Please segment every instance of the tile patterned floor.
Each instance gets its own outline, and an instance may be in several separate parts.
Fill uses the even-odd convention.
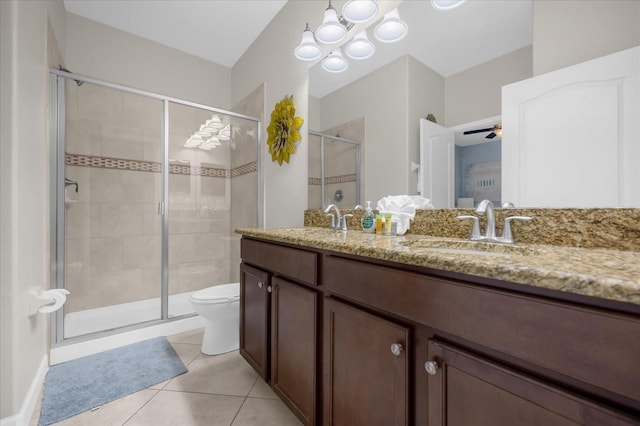
[[[86,412],[57,423],[63,426],[84,425],[99,426],[162,426],[166,425],[195,426],[297,426],[301,424],[298,420],[265,383],[244,360],[237,351],[217,356],[208,356],[201,354],[202,329],[167,337],[189,371],[172,379],[104,405],[95,410]],[[30,426],[37,426],[40,413],[39,405],[31,418]]]

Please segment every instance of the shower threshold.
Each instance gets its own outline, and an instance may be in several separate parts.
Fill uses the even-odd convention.
[[[160,297],[148,299],[74,312],[64,315],[64,338],[66,339],[103,331],[115,329],[141,323],[160,319]],[[195,313],[189,300],[192,292],[169,295],[169,319]]]

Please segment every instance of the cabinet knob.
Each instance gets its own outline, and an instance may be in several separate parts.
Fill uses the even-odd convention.
[[[439,365],[434,361],[426,361],[424,365],[425,369],[429,375],[436,375],[438,371],[439,367]]]
[[[263,283],[262,281],[258,281],[257,286],[258,284],[258,288],[262,288],[264,284]]]
[[[272,292],[272,286],[270,285],[268,286],[267,287],[267,292],[270,293]]]
[[[396,356],[399,356],[403,350],[404,348],[402,344],[397,343],[393,343],[390,347],[391,352]]]

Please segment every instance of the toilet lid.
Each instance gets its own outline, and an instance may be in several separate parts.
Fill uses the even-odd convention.
[[[231,284],[227,284],[209,287],[199,291],[195,292],[190,297],[195,300],[206,301],[213,301],[217,300],[221,301],[234,300],[239,300],[239,283],[233,283]]]

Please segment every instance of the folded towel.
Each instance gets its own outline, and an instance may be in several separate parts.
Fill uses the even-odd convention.
[[[398,223],[397,228],[397,235],[403,235],[409,229],[411,220],[415,217],[415,212],[417,208],[434,208],[429,199],[419,196],[400,195],[398,196],[390,196],[384,197],[377,202],[377,209],[382,214],[391,214],[392,220]]]

